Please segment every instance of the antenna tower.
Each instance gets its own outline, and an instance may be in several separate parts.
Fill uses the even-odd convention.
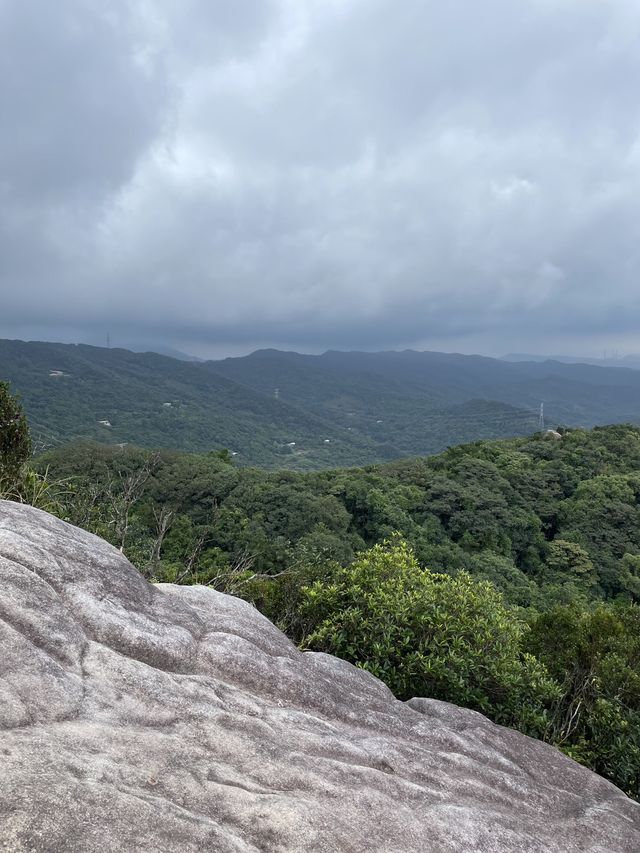
[[[539,418],[539,431],[543,431],[545,427],[544,414],[544,405],[543,401],[540,405]]]

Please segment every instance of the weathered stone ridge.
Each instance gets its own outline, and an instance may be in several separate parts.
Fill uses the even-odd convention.
[[[84,853],[116,851],[324,852],[435,853],[517,853],[636,853],[640,848],[640,808],[611,784],[573,762],[553,748],[493,724],[479,714],[425,698],[401,704],[377,679],[331,656],[301,652],[249,604],[202,587],[150,586],[119,552],[101,540],[37,510],[0,501],[0,850]]]

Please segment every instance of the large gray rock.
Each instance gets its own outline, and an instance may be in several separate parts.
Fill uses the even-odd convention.
[[[226,853],[265,851],[379,851],[386,853],[594,851],[617,853],[640,851],[640,808],[612,785],[543,744],[492,724],[481,715],[424,698],[403,705],[377,679],[333,657],[299,651],[248,603],[200,587],[150,586],[115,549],[97,538],[34,509],[0,501],[0,851],[172,851],[219,851]]]

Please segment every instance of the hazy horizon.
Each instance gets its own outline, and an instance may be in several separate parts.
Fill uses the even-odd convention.
[[[181,348],[158,341],[122,341],[113,338],[109,334],[109,340],[60,339],[36,337],[8,337],[4,339],[26,342],[74,344],[114,349],[121,349],[138,352],[148,351],[175,357],[185,356],[199,360],[217,360],[247,356],[262,350],[274,349],[283,352],[289,352],[306,355],[321,355],[329,351],[374,353],[411,351],[420,352],[434,352],[452,355],[467,355],[500,359],[529,356],[533,358],[587,359],[608,362],[622,361],[626,358],[640,358],[640,354],[632,352],[622,352],[616,349],[604,350],[600,353],[548,352],[532,352],[514,351],[499,353],[491,353],[472,350],[466,351],[458,349],[446,350],[439,350],[427,347],[404,346],[380,348],[331,347],[311,349],[295,348],[284,344],[266,343],[251,347],[239,347],[234,349],[209,347],[198,352],[199,348],[187,349],[188,342]]]

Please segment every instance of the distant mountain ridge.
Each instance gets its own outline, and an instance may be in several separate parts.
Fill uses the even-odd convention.
[[[527,361],[536,362],[555,361],[570,364],[589,364],[594,366],[623,368],[640,369],[640,354],[630,354],[622,356],[597,358],[593,357],[564,356],[554,355],[550,356],[546,355],[536,355],[520,353],[511,353],[502,357],[502,360],[513,362],[518,362]]]
[[[139,353],[152,352],[179,360],[189,362],[199,363],[205,360],[201,358],[181,351],[169,346],[162,346],[156,345],[152,346],[140,344],[133,346],[122,346],[121,349],[127,349]]]
[[[617,421],[636,421],[640,416],[640,374],[634,370],[555,362],[509,362],[483,356],[411,351],[374,353],[329,351],[319,356],[271,351],[258,351],[246,357],[204,363],[203,368],[263,391],[277,385],[281,398],[325,410],[339,410],[345,407],[337,391],[360,404],[371,418],[376,401],[386,405],[399,403],[403,414],[409,404],[429,413],[476,401],[497,402],[525,412],[529,425],[543,402],[548,422],[587,427]],[[394,416],[394,408],[387,415]]]
[[[512,362],[479,356],[414,351],[369,353],[329,351],[318,356],[263,349],[248,356],[199,363],[180,361],[163,355],[78,345],[0,340],[0,379],[7,379],[22,397],[39,446],[53,446],[79,437],[115,444],[135,443],[142,446],[204,451],[228,447],[241,463],[303,470],[374,463],[400,457],[434,453],[454,444],[480,439],[526,435],[538,430],[540,403],[544,403],[546,423],[585,426],[617,422],[640,423],[640,371],[555,362]]]

